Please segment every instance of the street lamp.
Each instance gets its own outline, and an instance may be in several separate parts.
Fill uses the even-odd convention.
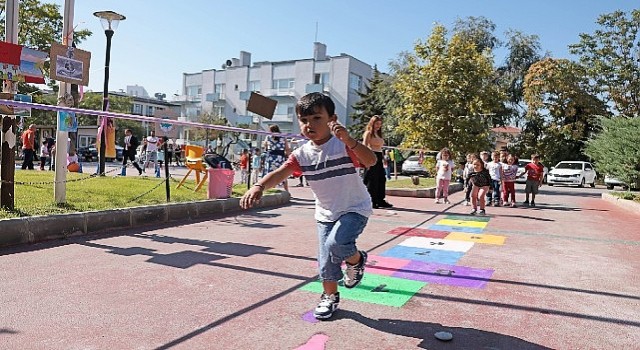
[[[102,111],[107,111],[109,103],[108,91],[109,77],[110,54],[111,48],[111,40],[115,30],[118,26],[119,22],[126,19],[126,17],[112,11],[100,11],[94,12],[94,16],[99,17],[107,39],[106,46],[105,73],[104,77],[103,100]],[[108,118],[103,116],[102,118],[107,118],[102,124],[103,126],[100,135],[99,164],[98,174],[104,175],[105,171],[106,139],[106,128],[108,124]]]

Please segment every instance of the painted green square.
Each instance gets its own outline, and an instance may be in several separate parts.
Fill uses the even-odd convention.
[[[489,222],[490,221],[490,217],[484,216],[474,216],[454,215],[448,215],[447,214],[446,219],[456,220],[471,221],[485,222]]]
[[[423,287],[427,285],[425,282],[415,281],[387,276],[366,273],[361,283],[356,287],[352,289],[348,289],[341,286],[339,289],[341,299],[345,299],[397,307],[401,307],[416,293]],[[318,293],[323,293],[322,283],[319,281],[315,281],[301,287],[302,290]],[[371,291],[376,289],[379,291]]]

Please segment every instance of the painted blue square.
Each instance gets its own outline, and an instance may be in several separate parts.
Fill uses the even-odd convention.
[[[421,248],[404,246],[397,245],[379,255],[383,256],[427,262],[431,262],[445,264],[455,265],[460,258],[466,253],[460,252],[442,250]]]
[[[454,232],[458,232],[471,233],[478,234],[482,233],[483,229],[484,228],[468,227],[459,226],[437,225],[432,225],[428,227],[428,229],[433,230],[443,231]]]

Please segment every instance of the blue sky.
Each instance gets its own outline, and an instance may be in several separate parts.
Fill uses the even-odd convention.
[[[484,16],[496,24],[496,34],[500,39],[508,29],[516,29],[528,34],[537,34],[544,50],[559,58],[571,58],[567,46],[578,41],[579,33],[593,33],[596,27],[595,22],[599,15],[620,9],[626,12],[640,7],[638,0],[562,0],[512,1],[502,0],[487,1],[475,0],[446,1],[416,0],[327,0],[315,2],[287,0],[260,1],[238,0],[225,1],[215,0],[152,1],[130,0],[75,0],[75,22],[78,27],[91,30],[95,33],[78,47],[92,53],[89,89],[102,92],[106,39],[98,19],[93,16],[94,11],[111,10],[127,16],[113,36],[109,90],[125,89],[127,85],[140,85],[145,87],[151,96],[157,92],[166,93],[169,100],[176,93],[181,94],[182,72],[192,73],[207,69],[218,69],[227,59],[238,56],[241,50],[251,52],[253,62],[312,58],[314,40],[325,43],[329,56],[346,53],[371,65],[377,64],[381,71],[387,71],[387,64],[403,51],[412,51],[416,40],[427,38],[435,22],[451,27],[457,18],[472,16]],[[63,12],[64,0],[41,0],[59,4]],[[504,52],[497,51],[495,60],[502,61]]]

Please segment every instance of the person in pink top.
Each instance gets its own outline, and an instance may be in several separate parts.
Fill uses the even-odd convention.
[[[517,175],[518,167],[517,162],[515,156],[509,154],[506,158],[506,163],[502,163],[503,176],[502,199],[505,206],[509,205],[512,207],[516,207],[515,190],[515,182]]]
[[[435,204],[441,204],[440,200],[443,199],[445,204],[450,204],[450,201],[448,199],[448,191],[452,173],[453,169],[455,165],[451,158],[451,154],[449,148],[443,148],[440,152],[441,159],[437,160],[436,167],[436,196]]]

